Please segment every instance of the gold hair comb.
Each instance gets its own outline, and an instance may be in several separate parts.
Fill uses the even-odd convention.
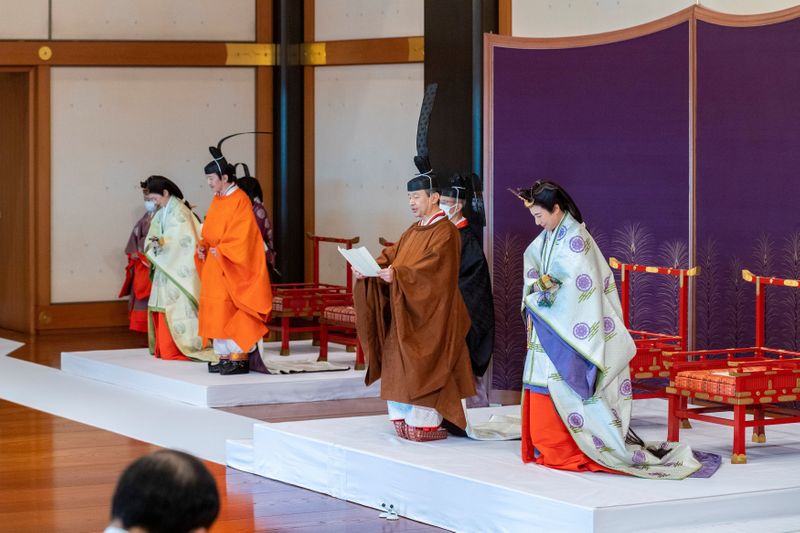
[[[519,189],[515,190],[510,188],[506,189],[522,201],[526,208],[529,209],[534,205],[533,201],[528,200],[523,197],[520,193]]]

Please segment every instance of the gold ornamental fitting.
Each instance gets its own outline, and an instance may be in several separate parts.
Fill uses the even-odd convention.
[[[409,49],[408,54],[408,60],[411,62],[424,62],[424,37],[408,37],[408,45]]]
[[[255,66],[274,66],[276,63],[276,45],[269,43],[265,44],[259,43],[226,43],[226,65]]]
[[[45,311],[41,311],[38,316],[38,318],[39,324],[43,325],[47,325],[51,323],[52,322],[52,318],[49,313]]]
[[[302,64],[306,66],[319,66],[327,64],[326,42],[323,42],[302,43]]]
[[[50,60],[52,56],[52,49],[48,46],[41,46],[38,51],[38,55],[41,60],[46,61]]]

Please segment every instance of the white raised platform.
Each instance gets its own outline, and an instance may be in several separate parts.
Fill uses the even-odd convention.
[[[253,473],[379,509],[382,503],[393,504],[398,513],[411,519],[458,531],[635,532],[644,531],[765,532],[800,530],[800,425],[768,426],[768,443],[748,445],[748,465],[730,465],[731,429],[693,421],[694,428],[682,432],[683,439],[697,449],[722,454],[724,463],[712,478],[676,481],[648,480],[613,474],[563,472],[520,462],[520,441],[480,442],[454,437],[432,443],[413,443],[397,438],[385,415],[255,425],[253,440],[228,441],[228,465]],[[648,400],[635,402],[634,428],[644,439],[661,440],[666,434],[664,400]],[[470,420],[479,421],[494,412],[518,414],[519,406],[470,410]]]
[[[224,376],[208,373],[206,363],[162,360],[151,356],[145,348],[137,349],[61,353],[61,370],[67,373],[195,405],[210,407],[319,401],[325,400],[379,397],[380,390],[378,382],[367,389],[364,383],[365,371],[354,371],[355,354],[336,349],[338,345],[330,345],[328,358],[329,362],[349,365],[351,370],[343,371],[278,375],[269,375],[252,372],[248,374]],[[278,356],[279,343],[264,344],[267,357],[279,360],[316,360],[320,348],[311,346],[311,341],[292,342],[292,356]]]
[[[5,356],[23,344],[0,339],[0,399],[123,435],[159,446],[183,450],[204,459],[224,464],[227,458],[227,440],[251,438],[253,425],[259,420],[230,413],[222,410],[196,406],[174,401],[70,374],[51,367]]]

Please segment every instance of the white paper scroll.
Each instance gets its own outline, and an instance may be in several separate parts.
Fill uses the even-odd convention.
[[[339,252],[343,255],[353,268],[357,270],[366,276],[372,277],[377,276],[380,269],[380,267],[367,249],[364,246],[351,249],[345,249],[341,247],[338,247]]]

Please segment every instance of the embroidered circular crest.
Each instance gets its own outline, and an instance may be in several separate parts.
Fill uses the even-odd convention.
[[[582,428],[584,424],[584,419],[579,413],[573,412],[568,415],[567,420],[568,423],[571,428],[576,429]]]
[[[615,329],[615,325],[613,319],[610,317],[604,317],[603,320],[603,327],[604,333],[608,334],[614,331]]]
[[[578,339],[582,340],[587,338],[590,332],[589,325],[583,322],[580,322],[575,325],[573,329],[573,335]]]
[[[173,285],[175,284],[169,284],[167,287],[166,296],[168,303],[172,303],[176,302],[180,294],[178,288]]]
[[[584,252],[583,251],[585,248],[585,243],[583,238],[579,236],[574,236],[576,237],[571,238],[569,242],[569,246],[572,251],[576,253]]]
[[[642,464],[646,461],[646,457],[645,453],[641,450],[636,450],[632,455],[632,462],[635,464]]]
[[[590,276],[586,274],[580,274],[576,279],[576,287],[582,292],[587,292],[592,288],[593,284],[592,280]]]
[[[266,218],[266,213],[264,209],[263,208],[259,208],[256,213],[257,217],[260,218]]]
[[[620,394],[624,396],[630,396],[632,393],[632,387],[631,380],[629,379],[625,379],[621,384],[619,390]]]
[[[556,241],[561,241],[565,236],[567,232],[567,228],[563,226],[558,230],[558,232],[556,237]]]
[[[599,450],[605,447],[605,444],[603,440],[596,436],[592,436],[592,440],[595,447],[595,448]]]
[[[531,268],[527,273],[527,277],[531,279],[535,279],[539,277],[539,273],[533,268]]]

